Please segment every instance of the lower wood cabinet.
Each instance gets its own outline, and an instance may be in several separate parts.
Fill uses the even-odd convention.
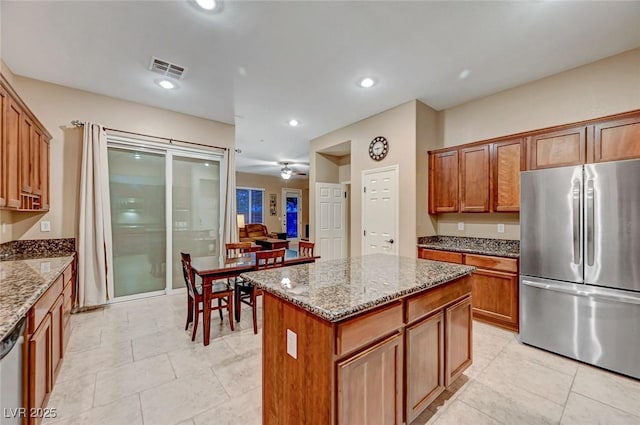
[[[477,267],[476,271],[471,275],[472,295],[472,304],[473,318],[516,332],[519,330],[518,259],[510,258],[472,254],[467,254],[423,248],[418,248],[418,258],[470,265]]]
[[[471,297],[467,297],[451,306],[445,309],[446,336],[445,339],[446,352],[445,371],[445,386],[449,386],[456,379],[472,364],[472,332],[468,332],[472,327],[472,306]]]
[[[412,371],[407,376],[407,423],[411,422],[445,390],[444,370],[445,358],[445,341],[444,318],[443,312],[439,312],[407,328],[406,333],[406,351],[407,369]]]
[[[26,356],[28,361],[25,365],[25,378],[26,406],[27,412],[37,409],[45,408],[59,372],[61,368],[65,350],[70,336],[71,326],[70,320],[72,287],[75,280],[75,260],[47,290],[38,300],[28,313]],[[25,425],[40,424],[43,420],[35,415],[26,419]]]
[[[402,387],[403,377],[402,334],[397,334],[365,350],[340,362],[337,366],[338,394],[338,424],[345,425],[379,424],[381,425],[402,424]]]

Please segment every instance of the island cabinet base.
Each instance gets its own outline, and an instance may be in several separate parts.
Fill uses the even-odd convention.
[[[377,308],[337,322],[330,322],[270,293],[265,291],[263,313],[263,425],[303,424],[308,425],[398,425],[410,423],[472,363],[471,280],[467,276],[397,299]]]

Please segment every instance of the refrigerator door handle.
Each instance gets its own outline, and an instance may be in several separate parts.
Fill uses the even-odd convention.
[[[525,279],[521,280],[523,285],[567,294],[577,296],[591,298],[595,300],[600,300],[640,305],[640,297],[636,296],[631,296],[624,294],[611,294],[596,290],[575,289],[566,283],[554,283],[548,282],[544,283],[531,281]]]
[[[573,228],[573,263],[578,265],[581,264],[580,223],[580,211],[581,189],[580,180],[576,179],[573,183],[572,194],[572,210],[573,218],[572,216]]]
[[[586,246],[587,266],[594,266],[594,224],[595,220],[594,215],[594,182],[592,178],[587,181],[586,194],[586,199],[587,203],[586,208]]]

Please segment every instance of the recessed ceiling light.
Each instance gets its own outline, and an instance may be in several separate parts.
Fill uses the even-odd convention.
[[[167,79],[160,79],[155,81],[157,85],[158,85],[163,88],[169,90],[174,89],[178,87],[177,84]]]
[[[470,71],[469,69],[465,69],[461,71],[459,75],[459,79],[463,80],[468,78],[469,77],[471,72]]]
[[[364,88],[370,88],[374,86],[375,84],[375,80],[369,77],[364,77],[359,83],[360,86]]]
[[[295,127],[299,125],[299,122],[295,119],[291,119],[288,123],[291,127]]]
[[[197,5],[203,9],[206,10],[210,11],[215,9],[216,7],[216,0],[195,0]]]

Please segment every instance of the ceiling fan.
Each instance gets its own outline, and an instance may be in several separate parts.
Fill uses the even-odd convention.
[[[283,179],[287,180],[291,178],[294,175],[306,176],[308,174],[304,172],[297,171],[289,167],[290,162],[280,162],[279,164],[283,165],[283,167],[280,171],[280,174]]]

